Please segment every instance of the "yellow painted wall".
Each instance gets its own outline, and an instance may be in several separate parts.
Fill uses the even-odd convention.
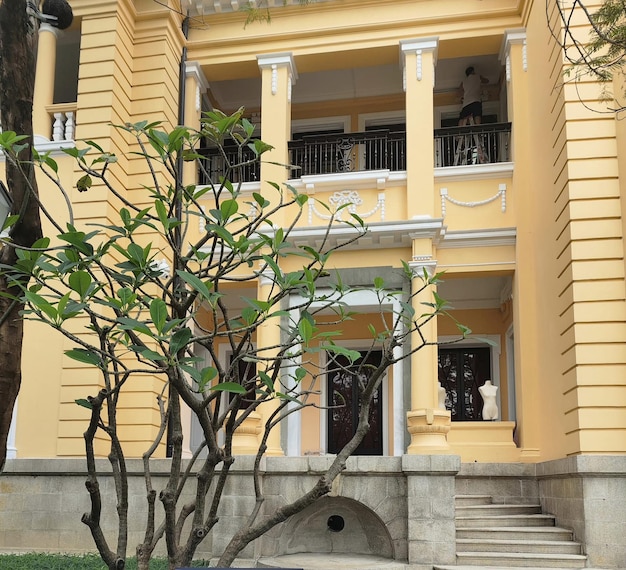
[[[510,45],[510,78],[500,86],[508,92],[508,119],[512,121],[513,175],[472,181],[440,181],[432,176],[429,150],[417,154],[429,167],[410,170],[407,182],[358,189],[368,211],[385,192],[385,221],[404,220],[418,213],[443,218],[447,231],[516,228],[516,243],[452,248],[443,241],[435,251],[438,267],[457,277],[513,274],[513,296],[501,309],[456,311],[455,315],[476,332],[501,336],[501,399],[505,403],[513,379],[507,379],[505,332],[513,325],[515,338],[515,386],[519,442],[524,462],[582,453],[626,453],[626,305],[624,237],[626,226],[622,175],[626,164],[626,126],[612,117],[587,109],[601,107],[598,85],[587,78],[577,86],[564,84],[562,57],[546,25],[544,3],[512,0],[484,0],[470,4],[458,0],[369,2],[348,0],[316,6],[290,6],[274,10],[272,23],[243,27],[242,13],[212,15],[210,27],[191,27],[188,59],[199,62],[209,82],[261,76],[256,55],[291,51],[299,73],[401,62],[398,40],[438,36],[438,59],[498,53],[505,30],[526,26],[526,42]],[[111,127],[129,121],[158,120],[171,127],[178,122],[178,66],[184,42],[177,13],[149,0],[105,0],[99,3],[77,0],[72,4],[82,30],[76,137],[93,139],[121,158],[111,170],[111,180],[137,207],[150,203],[142,185],[151,181],[145,162],[127,153],[138,148],[127,134]],[[24,376],[18,419],[18,449],[21,457],[83,454],[82,434],[87,413],[73,402],[98,388],[97,374],[60,355],[72,345],[27,322]],[[350,130],[361,130],[364,113],[405,113],[405,96],[359,97],[294,105],[290,112],[284,91],[280,106],[269,102],[267,78],[264,97],[251,112],[281,113],[281,122],[266,122],[262,133],[280,142],[283,161],[290,122],[322,117],[349,117]],[[146,378],[124,397],[120,419],[132,453],[142,453],[158,422],[154,401],[163,381]],[[433,251],[429,240],[425,249],[381,246],[335,254],[328,268],[397,267],[415,254]],[[119,203],[97,183],[87,194],[71,190],[79,228],[92,221],[114,221]],[[432,95],[430,76],[428,84],[408,83],[409,93],[429,114],[425,122],[408,107],[407,126],[412,133],[432,131],[432,106],[454,104],[452,93]],[[319,412],[312,408],[304,411],[305,423],[317,427],[304,431],[303,452],[319,453]],[[496,193],[506,183],[506,209],[500,199],[471,208],[447,202],[443,211],[440,190],[445,187],[452,198],[466,203],[485,202]],[[43,396],[56,404],[45,408],[38,419],[38,438],[26,410]],[[67,189],[72,187],[80,172],[63,158],[61,172]],[[365,315],[346,327],[347,338],[362,339]],[[316,200],[327,200],[336,189],[318,187],[310,192]],[[50,186],[42,182],[44,200],[60,208]],[[439,318],[438,335],[449,334],[450,324]],[[421,138],[413,147],[431,148],[432,140]],[[549,12],[551,25],[558,25],[556,12]],[[310,225],[305,212],[298,226]],[[503,419],[512,416],[512,411],[503,409]],[[383,221],[377,213],[368,222]]]

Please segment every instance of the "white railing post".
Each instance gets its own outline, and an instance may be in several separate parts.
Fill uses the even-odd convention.
[[[54,119],[52,136],[52,140],[56,142],[63,140],[64,134],[63,113],[54,113]]]
[[[65,128],[65,140],[73,140],[74,138],[75,123],[74,118],[74,112],[70,111],[65,113],[66,117]]]

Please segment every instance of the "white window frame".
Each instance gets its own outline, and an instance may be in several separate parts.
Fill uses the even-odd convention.
[[[343,129],[343,132],[350,132],[351,128],[351,118],[348,114],[341,116],[318,117],[309,119],[297,119],[291,121],[291,130],[292,138],[295,133],[304,133],[325,130]]]
[[[360,114],[358,118],[358,129],[362,132],[366,130],[366,128],[374,126],[397,122],[403,122],[406,124],[406,110],[397,110],[399,111],[376,112]]]

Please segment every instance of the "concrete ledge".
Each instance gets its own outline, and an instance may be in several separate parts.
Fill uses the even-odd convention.
[[[406,473],[417,473],[427,475],[456,475],[461,467],[461,458],[457,455],[402,455],[402,470]]]
[[[537,477],[541,478],[550,477],[557,477],[567,475],[592,476],[626,476],[626,456],[582,455],[576,456],[544,462],[537,464]]]
[[[514,463],[463,463],[460,470],[459,475],[463,477],[523,477],[525,478],[536,476],[536,464]]]

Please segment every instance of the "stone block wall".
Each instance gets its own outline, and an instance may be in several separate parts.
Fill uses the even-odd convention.
[[[454,477],[461,464],[458,456],[406,456],[402,457],[351,457],[346,469],[335,482],[324,508],[330,513],[342,516],[346,522],[345,536],[333,537],[333,549],[349,549],[351,544],[368,545],[372,553],[387,553],[396,560],[410,562],[416,569],[430,569],[434,563],[452,563],[455,556],[454,499]],[[0,480],[0,551],[42,551],[77,552],[94,551],[94,546],[88,528],[79,521],[91,506],[84,485],[86,477],[84,461],[79,459],[16,459],[8,461]],[[269,457],[264,460],[261,481],[266,499],[261,516],[299,497],[314,485],[334,458],[323,457]],[[220,521],[197,551],[197,558],[214,558],[221,553],[231,537],[254,507],[255,499],[251,475],[253,457],[238,457],[231,471],[219,511]],[[240,560],[248,564],[257,559],[297,551],[305,552],[328,545],[326,517],[319,514],[316,520],[320,529],[317,537],[308,531],[299,543],[287,540],[294,517],[279,525],[247,547],[240,555]],[[129,475],[129,554],[142,539],[146,516],[145,485],[139,460],[129,460],[128,465]],[[113,540],[116,534],[115,492],[108,462],[100,459],[97,464],[104,506],[102,524],[104,532]],[[153,460],[153,486],[157,491],[164,487],[169,460]],[[184,499],[191,499],[193,490],[190,484],[184,492]],[[310,509],[314,513],[321,508],[314,504]],[[163,555],[164,547],[162,543],[157,552]]]
[[[509,463],[463,463],[455,481],[456,495],[488,495],[492,497],[494,504],[538,504],[539,490],[535,475],[536,471],[535,464]]]
[[[588,455],[571,457],[543,463],[537,465],[537,473],[541,502],[544,511],[555,515],[559,525],[572,529],[577,540],[583,543],[584,552],[588,557],[588,563],[591,567],[626,569],[626,456],[592,456]]]
[[[458,456],[405,456],[399,457],[351,457],[345,470],[335,482],[329,496],[298,519],[295,515],[249,545],[241,554],[239,566],[249,566],[260,558],[296,552],[333,550],[344,551],[352,544],[370,552],[390,553],[395,560],[408,562],[414,570],[431,570],[434,564],[455,564],[455,495],[490,495],[496,503],[541,503],[544,512],[555,515],[559,526],[572,529],[589,557],[589,567],[626,570],[626,456],[578,456],[537,464],[461,464]],[[85,461],[78,459],[9,459],[4,473],[0,474],[0,552],[31,551],[78,552],[95,551],[89,530],[79,519],[91,507],[85,487]],[[333,458],[323,457],[269,457],[264,460],[261,481],[266,498],[260,517],[297,498],[313,486]],[[235,461],[219,511],[220,521],[197,551],[197,558],[216,558],[255,504],[251,475],[252,458],[243,456]],[[141,540],[145,526],[145,487],[139,459],[127,462],[130,475],[129,553]],[[113,483],[107,460],[98,460],[104,504],[102,527],[110,538],[115,536],[116,520]],[[153,460],[152,465],[155,489],[164,488],[169,460]],[[346,522],[345,534],[329,537],[327,523],[330,515],[340,515]],[[307,533],[298,533],[296,526],[306,519]],[[192,486],[183,493],[186,500],[192,499]]]

